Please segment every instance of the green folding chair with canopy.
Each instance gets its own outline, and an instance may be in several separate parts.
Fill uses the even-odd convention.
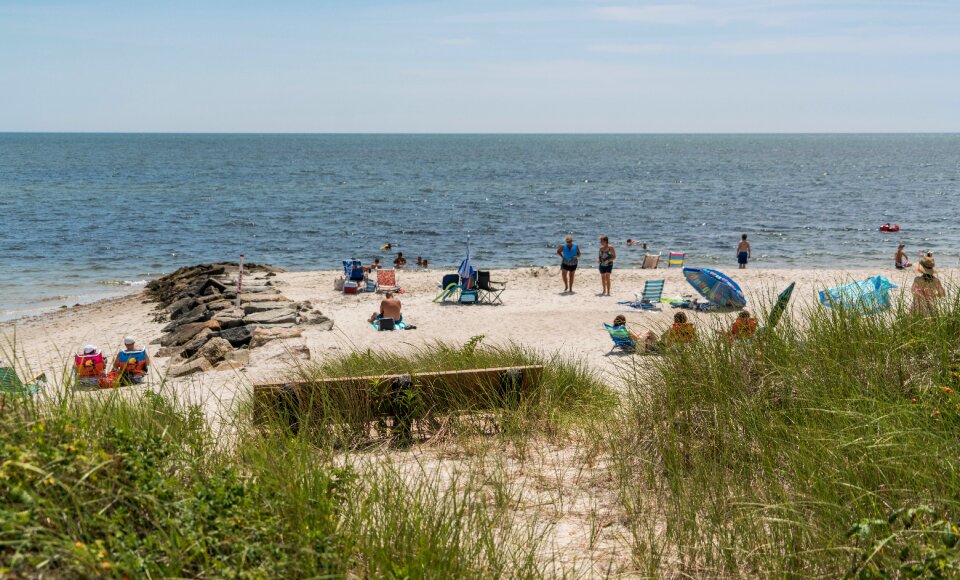
[[[10,367],[0,367],[0,396],[31,396],[38,392],[39,388],[47,383],[45,373],[41,373],[35,376],[25,383],[19,377],[15,369]]]

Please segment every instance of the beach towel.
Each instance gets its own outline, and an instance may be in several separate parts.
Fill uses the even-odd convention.
[[[393,323],[393,328],[391,329],[384,328],[383,332],[384,331],[393,330],[411,330],[416,329],[416,325],[408,324],[406,321],[402,320],[401,321]],[[375,330],[380,331],[379,320],[376,320],[370,323]]]

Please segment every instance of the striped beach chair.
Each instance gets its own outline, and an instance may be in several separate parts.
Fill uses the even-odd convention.
[[[605,328],[609,334],[614,344],[610,352],[618,348],[619,348],[626,352],[633,352],[636,350],[637,346],[630,335],[629,332],[625,326],[612,326],[604,323]]]
[[[685,254],[684,252],[674,252],[670,251],[668,255],[668,268],[674,266],[683,267],[684,264]]]

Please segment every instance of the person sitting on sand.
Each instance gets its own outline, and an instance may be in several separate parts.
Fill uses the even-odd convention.
[[[899,270],[905,269],[913,265],[908,260],[907,252],[906,254],[905,249],[905,244],[900,243],[898,247],[897,251],[895,255],[895,268]]]
[[[90,387],[97,387],[100,379],[104,377],[105,373],[105,367],[103,355],[95,345],[89,344],[83,348],[82,354],[78,353],[75,357],[75,367],[76,377],[79,384]]]
[[[129,336],[124,338],[124,348],[117,356],[114,360],[112,367],[112,371],[122,376],[131,383],[136,384],[142,383],[144,378],[148,372],[150,361],[145,349],[138,349],[134,338]]]
[[[394,292],[387,292],[384,299],[381,302],[379,311],[374,313],[367,322],[373,323],[383,318],[391,318],[397,323],[402,321],[401,307],[402,309],[401,300],[394,298]]]
[[[935,262],[933,254],[928,252],[919,262],[917,271],[920,275],[915,278],[911,289],[913,296],[912,313],[927,316],[935,314],[937,300],[945,295],[945,290],[940,280],[936,277]]]
[[[696,332],[693,324],[689,322],[685,313],[681,312],[677,312],[674,316],[674,322],[672,326],[663,337],[662,342],[667,346],[671,346],[677,344],[692,342],[696,337]]]
[[[753,337],[756,331],[757,324],[755,318],[753,318],[747,310],[742,310],[738,315],[731,328],[729,334],[732,340],[739,340]]]
[[[373,272],[374,270],[378,270],[382,268],[382,265],[379,258],[375,258],[372,264],[368,266],[365,266],[362,268],[364,272],[369,273]]]
[[[402,252],[398,252],[397,256],[393,263],[395,268],[402,268],[406,265],[407,261],[405,257],[403,256]]]

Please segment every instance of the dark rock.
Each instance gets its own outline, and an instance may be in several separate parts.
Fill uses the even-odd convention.
[[[215,336],[214,332],[208,328],[205,328],[201,330],[183,346],[181,351],[180,356],[188,359],[194,356],[209,340]]]
[[[248,315],[256,313],[264,312],[283,309],[284,310],[290,310],[292,304],[279,301],[274,301],[272,302],[254,302],[242,303],[243,312]]]
[[[179,318],[194,309],[197,305],[197,301],[191,297],[184,297],[174,302],[166,308],[169,314],[170,320],[175,320]]]
[[[176,331],[161,338],[160,342],[161,346],[179,346],[184,344],[190,340],[203,329],[207,329],[212,331],[221,329],[218,321],[206,321],[181,325]]]
[[[196,373],[209,371],[213,368],[210,362],[203,358],[201,358],[175,366],[168,371],[168,375],[172,377],[178,377],[191,375]]]
[[[220,337],[211,337],[193,356],[193,358],[203,358],[213,364],[223,361],[227,354],[233,351],[232,345],[226,340]]]
[[[253,331],[258,325],[246,325],[233,328],[225,329],[220,331],[219,336],[224,339],[230,342],[230,344],[236,348],[249,344]]]
[[[181,325],[195,322],[199,322],[209,320],[211,313],[207,310],[206,305],[200,304],[190,311],[175,319],[176,322]]]
[[[277,309],[273,309],[246,315],[244,320],[248,323],[263,324],[272,324],[295,323],[297,319],[297,314],[294,310],[287,308],[281,308]]]

